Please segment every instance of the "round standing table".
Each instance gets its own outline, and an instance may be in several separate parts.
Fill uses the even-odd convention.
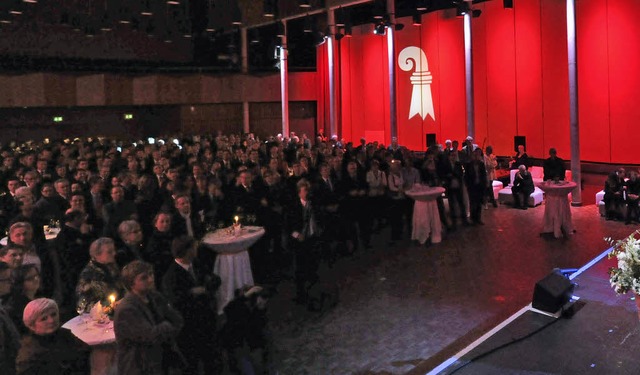
[[[556,239],[563,236],[563,230],[566,235],[572,234],[574,230],[572,219],[568,194],[576,188],[577,184],[571,181],[562,181],[556,182],[550,181],[546,181],[537,186],[545,192],[545,208],[543,226],[543,233],[553,233]]]
[[[412,189],[404,193],[415,201],[412,221],[413,225],[412,240],[417,240],[423,245],[431,235],[431,243],[441,243],[441,238],[442,228],[437,204],[436,200],[446,191],[443,187],[431,187],[420,185],[415,185]]]
[[[91,347],[91,354],[90,358],[91,370],[91,375],[113,375],[117,374],[116,342],[113,326],[113,321],[110,320],[103,324],[100,324],[92,320],[88,314],[84,314],[80,316],[77,316],[65,323],[62,327],[70,330],[77,337]],[[87,323],[85,325],[85,318]]]
[[[218,253],[214,266],[214,271],[221,279],[221,285],[217,295],[218,314],[222,314],[224,308],[234,297],[235,290],[246,285],[254,285],[249,255],[247,249],[260,239],[264,235],[265,231],[263,227],[250,226],[242,228],[240,232],[236,233],[228,228],[222,229],[207,233],[200,242]]]

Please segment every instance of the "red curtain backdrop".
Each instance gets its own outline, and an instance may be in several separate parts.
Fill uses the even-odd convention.
[[[637,47],[640,40],[640,31],[634,10],[640,5],[638,0],[619,1],[613,0],[583,0],[577,3],[579,95],[579,108],[581,139],[581,159],[590,161],[638,164],[636,137],[640,115],[637,109],[637,89],[640,84],[640,52]]]
[[[549,148],[555,147],[563,158],[570,159],[568,75],[565,0],[516,0],[513,9],[504,9],[501,1],[489,1],[473,6],[482,11],[481,16],[472,20],[476,144],[492,145],[497,155],[511,155],[514,151],[513,136],[526,136],[528,153],[533,157],[546,158]],[[581,160],[614,163],[636,163],[634,135],[640,118],[640,111],[635,110],[637,88],[640,84],[640,29],[631,10],[640,7],[640,0],[582,0],[577,3],[578,78]],[[399,19],[405,26],[404,30],[396,32],[396,54],[395,59],[398,133],[400,143],[414,150],[425,150],[425,134],[434,132],[440,144],[446,139],[464,139],[466,130],[463,21],[451,11],[439,11],[422,15],[422,27],[411,26],[411,18]],[[387,144],[390,139],[389,98],[386,37],[374,35],[370,24],[355,29],[353,38],[345,38],[336,44],[336,76],[338,99],[339,130],[345,139],[352,141],[366,135],[369,141],[379,137]],[[413,90],[410,80],[413,71],[403,71],[398,65],[398,55],[407,46],[416,46],[424,50],[433,79],[431,90],[435,117],[408,116]],[[329,114],[325,45],[319,49],[318,88],[323,95],[319,101],[319,113]]]
[[[386,37],[373,34],[371,25],[364,25],[353,30],[353,37],[343,39],[336,43],[336,73],[341,110],[340,117],[342,136],[348,140],[357,140],[362,137],[369,135],[370,141],[376,140],[386,143],[390,141],[389,96],[387,52],[387,46]]]

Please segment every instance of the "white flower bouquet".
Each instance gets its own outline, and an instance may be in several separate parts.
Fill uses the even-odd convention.
[[[608,258],[616,257],[618,262],[617,267],[612,267],[609,269],[610,281],[612,288],[619,294],[623,294],[631,291],[640,295],[640,239],[636,239],[636,234],[640,233],[640,229],[625,238],[620,240],[614,240],[610,238],[605,238],[606,242],[613,246]]]

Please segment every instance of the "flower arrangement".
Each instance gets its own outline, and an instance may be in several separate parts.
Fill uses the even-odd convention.
[[[605,238],[605,241],[610,244],[613,248],[608,257],[609,259],[616,257],[618,261],[618,266],[609,268],[610,282],[613,289],[619,294],[623,294],[632,291],[637,294],[640,294],[640,239],[636,239],[636,234],[640,233],[640,229],[636,231],[627,237],[621,240],[614,240],[609,237]]]

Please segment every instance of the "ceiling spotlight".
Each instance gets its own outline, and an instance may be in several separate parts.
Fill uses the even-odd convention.
[[[349,22],[345,24],[344,33],[346,35],[344,36],[349,38],[352,37],[352,24]]]
[[[143,0],[142,9],[140,13],[142,16],[146,16],[148,17],[153,16],[153,11],[150,2],[150,0]]]
[[[421,14],[419,13],[417,13],[413,15],[413,25],[416,26],[421,26]]]
[[[419,11],[426,11],[427,9],[426,1],[424,0],[418,0],[416,4],[416,10]]]
[[[180,5],[180,1],[178,0],[168,0],[165,2],[169,5]]]
[[[286,35],[286,29],[284,23],[280,21],[276,23],[277,32],[276,35],[278,37],[285,37]]]
[[[260,43],[259,34],[259,33],[258,29],[254,29],[251,31],[251,35],[250,44],[255,45]]]
[[[305,33],[309,33],[313,32],[313,26],[311,18],[308,14],[304,17],[303,32]]]
[[[276,9],[275,1],[273,0],[264,0],[263,7],[263,15],[266,17],[275,17]]]
[[[28,3],[34,4],[38,2],[37,0],[23,0],[23,2]]]
[[[299,3],[299,7],[302,8],[309,8],[311,7],[311,3],[310,0],[300,0]]]
[[[335,26],[339,27],[343,27],[345,24],[345,13],[342,7],[341,7],[335,10]]]

